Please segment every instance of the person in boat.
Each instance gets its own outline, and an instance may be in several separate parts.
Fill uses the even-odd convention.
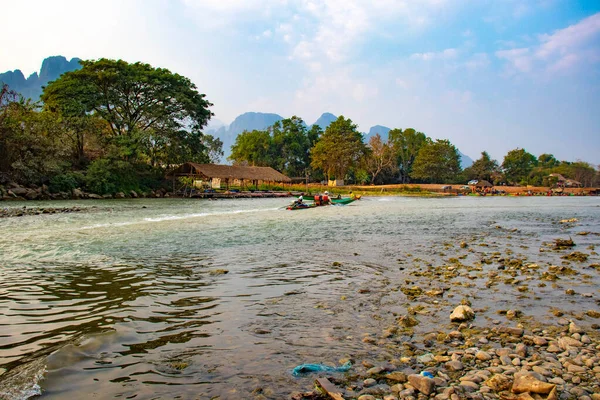
[[[351,199],[354,199],[352,200],[356,199],[356,195],[351,191],[349,193]]]

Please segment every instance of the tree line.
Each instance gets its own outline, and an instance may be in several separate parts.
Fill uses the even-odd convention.
[[[217,163],[223,155],[222,141],[202,132],[212,116],[211,104],[189,79],[168,70],[140,63],[102,59],[94,61],[81,61],[82,68],[65,74],[45,87],[39,103],[26,100],[5,85],[0,86],[0,186],[13,182],[25,186],[46,186],[51,192],[67,192],[78,187],[99,194],[151,190],[164,185],[165,172],[184,162]],[[461,170],[459,152],[450,141],[431,138],[414,129],[392,129],[385,140],[378,134],[366,141],[352,120],[341,116],[323,131],[318,125],[308,127],[301,118],[295,116],[278,122],[264,130],[245,131],[238,136],[231,150],[230,162],[243,165],[269,166],[291,177],[301,177],[316,181],[327,179],[342,179],[349,183],[464,183],[471,179],[485,179],[495,184],[552,185],[550,173],[558,173],[589,186],[599,185],[599,171],[587,162],[558,161],[551,153],[535,156],[522,149],[510,150],[501,164],[485,153],[468,168]]]
[[[469,167],[461,170],[460,155],[457,149],[449,140],[433,139],[414,129],[391,129],[385,141],[378,133],[365,142],[363,136],[351,120],[341,116],[323,131],[317,124],[308,128],[302,119],[295,116],[276,123],[265,130],[246,131],[237,136],[229,160],[237,164],[272,167],[291,177],[302,177],[315,181],[326,179],[342,179],[346,182],[360,184],[423,183],[465,183],[470,180],[486,180],[494,184],[549,186],[556,184],[557,178],[549,176],[555,173],[580,182],[585,186],[597,186],[600,182],[600,171],[592,165],[584,161],[570,162],[557,160],[552,154],[543,154],[537,157],[523,149],[518,148],[510,151],[505,155],[502,163],[492,159],[486,151]]]
[[[221,141],[202,132],[212,115],[209,109],[212,105],[188,78],[147,64],[103,59],[95,61],[81,61],[82,68],[65,74],[45,87],[39,103],[26,100],[3,84],[0,89],[0,185],[12,182],[28,186],[47,186],[51,192],[69,192],[75,188],[82,188],[98,194],[150,190],[160,187],[167,169],[187,161],[203,163],[217,161],[223,154]]]

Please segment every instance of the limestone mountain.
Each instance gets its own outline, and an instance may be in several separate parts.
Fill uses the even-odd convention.
[[[17,69],[13,71],[8,71],[4,73],[0,73],[0,82],[7,84],[13,90],[25,97],[37,101],[42,93],[42,87],[48,84],[48,82],[53,81],[60,77],[63,73],[81,68],[79,62],[80,58],[74,58],[69,61],[64,56],[52,56],[43,60],[39,75],[36,71],[26,79],[21,70]]]
[[[313,125],[319,125],[322,129],[324,132],[328,126],[333,122],[337,120],[337,116],[334,115],[328,112],[326,112],[321,115]]]

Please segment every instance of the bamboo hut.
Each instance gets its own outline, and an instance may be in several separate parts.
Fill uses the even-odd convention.
[[[167,178],[172,178],[175,186],[175,180],[179,177],[190,177],[195,180],[210,181],[213,188],[219,188],[224,183],[227,190],[231,184],[237,184],[243,188],[248,181],[257,186],[259,183],[265,183],[269,185],[275,183],[290,183],[291,179],[270,167],[238,166],[211,164],[200,164],[187,162],[167,174]]]

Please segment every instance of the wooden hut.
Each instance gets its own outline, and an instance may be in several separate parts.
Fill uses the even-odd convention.
[[[485,194],[490,193],[493,187],[493,186],[489,181],[485,180],[479,180],[474,186],[476,194],[477,193],[481,193]]]
[[[228,190],[231,184],[239,184],[239,186],[244,187],[246,182],[250,182],[255,185],[262,183],[290,183],[291,179],[270,167],[238,166],[211,164],[200,164],[187,162],[167,174],[167,178],[171,178],[174,180],[179,177],[190,177],[195,180],[210,181],[213,188],[220,188],[223,182]]]

